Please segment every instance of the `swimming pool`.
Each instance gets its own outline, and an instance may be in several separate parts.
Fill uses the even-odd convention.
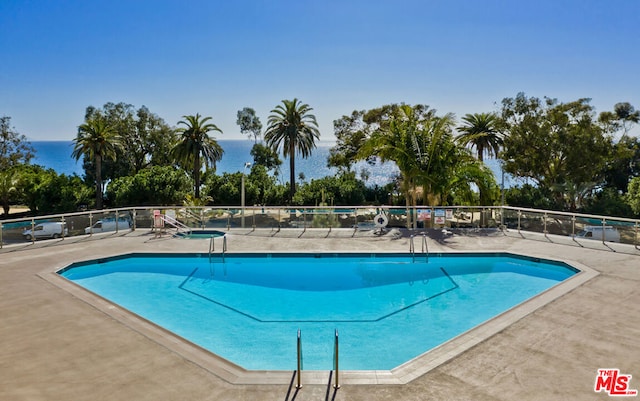
[[[564,263],[499,253],[487,254],[435,254],[413,258],[411,254],[226,254],[223,260],[221,255],[195,254],[134,254],[74,264],[60,271],[60,275],[189,340],[247,369],[264,370],[294,370],[296,365],[296,333],[299,328],[302,334],[304,370],[326,370],[332,368],[334,329],[340,332],[340,367],[347,370],[384,370],[391,369],[437,346],[574,275],[578,271]]]

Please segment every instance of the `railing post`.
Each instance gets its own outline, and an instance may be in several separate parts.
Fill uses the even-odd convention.
[[[35,243],[35,221],[32,217],[31,222],[31,230],[32,244]]]
[[[256,227],[256,221],[255,223],[256,214],[256,210],[255,208],[256,207],[252,208],[252,231],[255,231]]]
[[[517,225],[518,234],[520,234],[521,226],[521,217],[522,213],[519,209],[517,213],[518,217],[518,227]]]
[[[89,235],[91,236],[93,232],[93,215],[90,211],[89,216]]]
[[[0,221],[0,249],[2,249],[3,245],[3,238],[2,240],[3,230],[2,224]]]
[[[303,232],[306,232],[306,208],[303,208]]]
[[[603,218],[602,221],[602,243],[605,244],[605,233],[606,219]]]
[[[358,209],[356,208],[354,208],[354,235],[358,228]]]
[[[543,223],[543,232],[546,237],[547,235],[547,215],[546,211],[543,215],[544,222]]]
[[[64,215],[62,215],[61,218],[62,225],[61,230],[61,237],[64,241],[65,233],[66,224]]]

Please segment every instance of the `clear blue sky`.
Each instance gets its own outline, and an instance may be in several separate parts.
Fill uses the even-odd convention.
[[[598,112],[612,110],[614,104],[625,100],[640,109],[640,1],[636,0],[463,0],[316,0],[0,0],[0,115],[9,115],[16,130],[32,140],[73,140],[87,106],[122,101],[138,107],[144,105],[174,126],[184,114],[207,114],[224,132],[217,139],[243,139],[235,123],[237,110],[253,106],[265,126],[270,111],[284,99],[297,98],[314,108],[324,141],[333,139],[332,121],[357,109],[368,109],[395,102],[428,104],[440,113],[452,112],[458,115],[496,110],[501,99],[524,91],[528,96],[553,97],[565,102],[588,96]]]

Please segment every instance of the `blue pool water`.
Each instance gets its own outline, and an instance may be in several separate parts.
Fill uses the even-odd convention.
[[[59,272],[62,276],[199,345],[247,369],[294,370],[296,366],[296,333],[302,331],[303,369],[327,370],[332,368],[334,329],[340,332],[340,369],[355,370],[386,370],[391,369],[433,348],[568,278],[578,271],[565,264],[506,254],[443,254],[412,258],[406,254],[227,254],[223,262],[221,255],[193,254],[133,255],[75,264]]]
[[[222,237],[226,233],[218,230],[202,230],[195,230],[188,232],[180,232],[174,235],[174,236],[183,238],[188,239],[207,239],[213,237],[217,238],[218,237]]]

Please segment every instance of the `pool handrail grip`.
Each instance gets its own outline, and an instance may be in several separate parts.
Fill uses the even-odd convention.
[[[409,252],[411,253],[412,257],[412,262],[415,262],[415,255],[414,238],[414,234],[412,234],[410,235],[409,248]]]
[[[335,382],[333,386],[336,390],[340,388],[339,381],[339,339],[338,330],[336,327],[335,331],[335,335],[334,356],[334,364],[335,378]]]
[[[428,246],[426,236],[426,234],[423,234],[422,237],[422,252],[423,254],[424,252],[426,261],[428,262],[429,254]]]
[[[297,334],[297,368],[296,373],[297,381],[296,388],[298,389],[302,388],[301,380],[302,362],[302,354],[301,335],[301,331],[302,330],[298,329]]]
[[[428,262],[429,251],[428,250],[428,245],[426,237],[426,233],[422,235],[421,251],[425,256],[426,261]],[[409,251],[411,254],[412,258],[412,262],[415,262],[415,248],[414,239],[415,235],[412,234],[410,237],[409,246]]]
[[[212,254],[215,253],[215,239],[216,237],[212,235],[210,238],[209,249],[208,256],[209,254],[209,259],[211,259]],[[225,252],[227,251],[227,239],[226,235],[222,237],[223,239],[222,258],[224,263],[225,256]]]

